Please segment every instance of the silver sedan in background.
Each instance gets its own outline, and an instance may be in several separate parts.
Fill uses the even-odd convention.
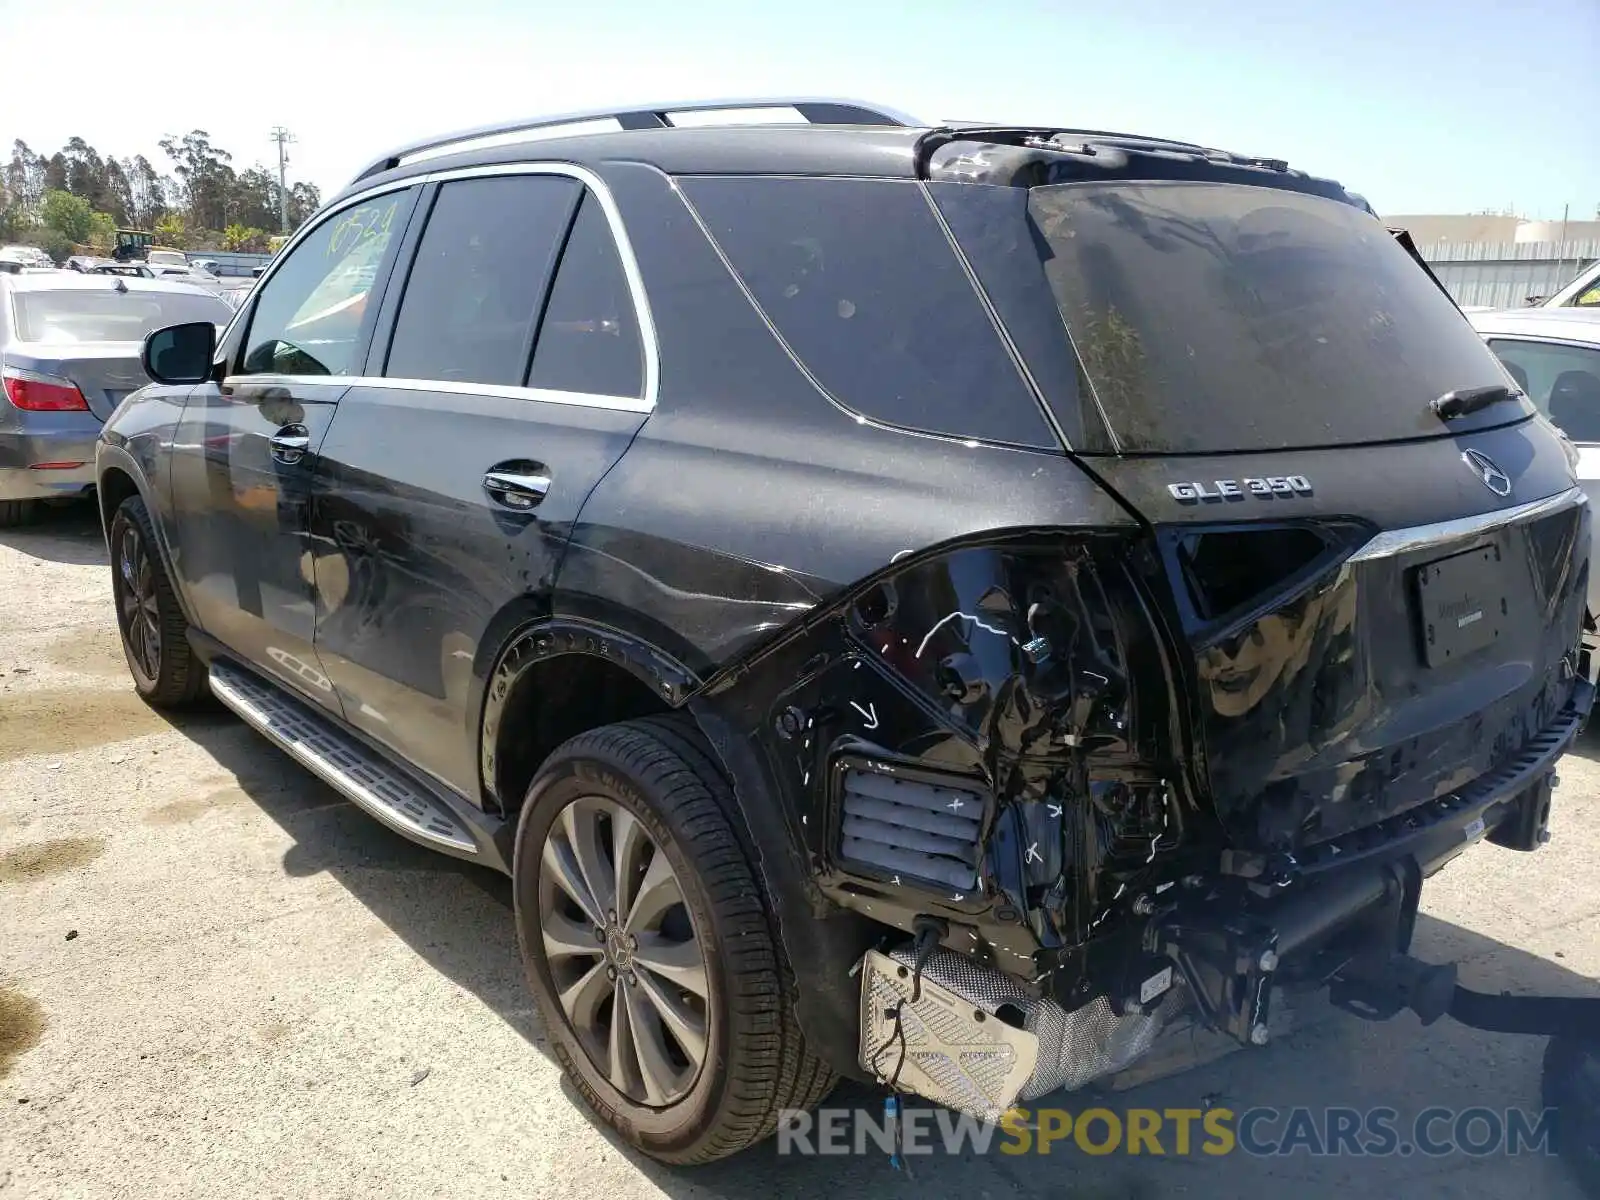
[[[149,381],[139,361],[143,339],[151,330],[182,322],[209,321],[221,327],[231,319],[234,308],[215,293],[189,283],[61,271],[0,275],[0,485],[0,527],[30,520],[40,500],[68,499],[86,492],[93,484],[94,447],[102,425],[123,397]]]

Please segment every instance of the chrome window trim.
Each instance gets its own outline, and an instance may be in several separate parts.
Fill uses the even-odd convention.
[[[1486,533],[1508,526],[1587,504],[1589,498],[1582,487],[1572,487],[1562,492],[1528,503],[1472,516],[1382,532],[1373,537],[1345,561],[1351,563],[1393,557],[1432,546]]]
[[[619,209],[609,189],[594,171],[576,164],[553,161],[524,161],[457,168],[420,174],[379,184],[338,200],[323,209],[286,243],[251,291],[252,302],[299,243],[322,226],[330,216],[385,193],[433,183],[483,177],[518,175],[555,175],[571,178],[583,184],[597,199],[608,221],[635,310],[644,362],[643,388],[641,397],[621,397],[504,385],[485,385],[445,381],[348,376],[234,375],[224,382],[231,386],[267,380],[330,384],[343,382],[360,386],[498,396],[614,410],[649,413],[654,410],[659,386],[659,343],[641,273]],[[241,305],[218,342],[224,341],[246,306]]]
[[[469,396],[487,396],[626,412],[649,413],[654,406],[638,397],[620,397],[516,386],[481,384],[459,381],[360,376],[260,374],[229,376],[224,382],[224,387],[321,386],[361,387],[414,392],[438,392]]]

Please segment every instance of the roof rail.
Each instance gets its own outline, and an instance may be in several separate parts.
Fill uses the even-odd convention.
[[[378,158],[354,177],[352,184],[397,166],[404,160],[421,153],[480,139],[594,121],[613,120],[624,130],[672,128],[672,113],[729,111],[770,108],[793,108],[809,123],[914,127],[923,124],[913,117],[881,105],[846,99],[815,97],[788,98],[761,97],[745,99],[697,100],[578,112],[499,122],[424,139],[395,149]]]

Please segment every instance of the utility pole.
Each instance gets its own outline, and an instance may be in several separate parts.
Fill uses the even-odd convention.
[[[288,161],[286,150],[286,145],[296,140],[293,134],[283,126],[274,126],[269,137],[277,143],[279,164],[278,168],[280,188],[280,234],[288,234],[286,168]]]

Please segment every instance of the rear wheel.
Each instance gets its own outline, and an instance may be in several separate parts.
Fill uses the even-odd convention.
[[[153,525],[142,498],[133,495],[123,502],[114,515],[109,529],[113,592],[124,651],[137,691],[147,701],[162,708],[191,706],[208,693],[204,666],[194,655],[187,641],[187,624],[157,550]]]
[[[531,786],[519,825],[514,872],[517,926],[530,985],[553,1049],[589,1106],[634,1146],[665,1163],[694,1164],[732,1155],[773,1133],[781,1110],[813,1107],[831,1088],[835,1078],[806,1048],[787,999],[781,957],[749,862],[728,818],[728,786],[692,728],[668,717],[603,727],[571,739],[552,754]]]
[[[0,528],[14,527],[31,523],[37,512],[36,502],[31,500],[0,500]]]

